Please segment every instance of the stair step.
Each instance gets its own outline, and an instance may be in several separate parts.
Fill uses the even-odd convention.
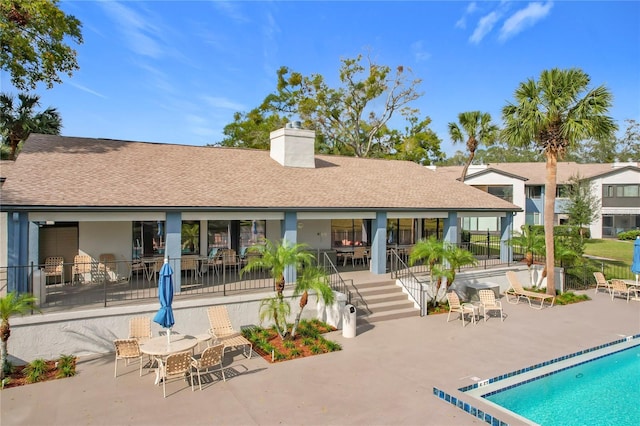
[[[356,326],[366,324],[403,318],[407,318],[417,316],[419,315],[419,311],[414,309],[410,310],[398,311],[381,315],[377,315],[373,314],[368,316],[358,317],[357,318]]]

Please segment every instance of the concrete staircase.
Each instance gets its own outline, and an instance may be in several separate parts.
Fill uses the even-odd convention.
[[[356,306],[357,324],[358,325],[414,316],[419,316],[419,309],[415,308],[413,302],[409,301],[408,296],[402,292],[401,287],[397,286],[393,280],[375,282],[355,283],[350,285],[351,296],[352,298],[351,303]]]

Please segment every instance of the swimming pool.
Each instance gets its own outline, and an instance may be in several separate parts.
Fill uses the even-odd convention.
[[[505,412],[526,422],[544,425],[585,425],[589,424],[608,425],[636,425],[640,416],[640,340],[634,336],[554,360],[478,383],[472,386],[460,390],[475,398],[482,398],[487,404],[496,408],[491,424],[496,424],[495,419],[499,412]]]

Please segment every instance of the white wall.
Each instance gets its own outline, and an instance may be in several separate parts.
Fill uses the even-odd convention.
[[[78,226],[79,248],[80,254],[85,254],[90,255],[93,259],[98,259],[100,254],[105,253],[113,253],[118,261],[125,260],[131,260],[132,252],[132,222],[79,222]]]
[[[304,219],[298,221],[298,242],[303,242],[314,249],[326,250],[331,249],[331,220],[316,220]]]
[[[465,179],[465,184],[470,185],[498,185],[511,186],[513,190],[513,199],[512,203],[522,208],[523,212],[517,212],[513,218],[513,230],[519,230],[525,223],[525,208],[526,204],[525,183],[522,179],[517,179],[498,173],[493,173],[489,172],[476,177],[468,178]]]
[[[613,173],[600,178],[592,179],[592,193],[601,201],[599,203],[601,210],[596,220],[593,221],[590,226],[591,238],[598,239],[602,238],[602,194],[603,187],[604,185],[637,184],[640,180],[640,173],[633,170],[624,170],[617,173]],[[616,208],[616,210],[625,209],[623,208]],[[638,206],[633,210],[637,210],[640,206]]]

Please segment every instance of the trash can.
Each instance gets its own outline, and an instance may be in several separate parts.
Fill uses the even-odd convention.
[[[348,303],[343,310],[343,322],[342,320],[343,337],[347,338],[351,338],[355,337],[356,333],[356,307]]]

